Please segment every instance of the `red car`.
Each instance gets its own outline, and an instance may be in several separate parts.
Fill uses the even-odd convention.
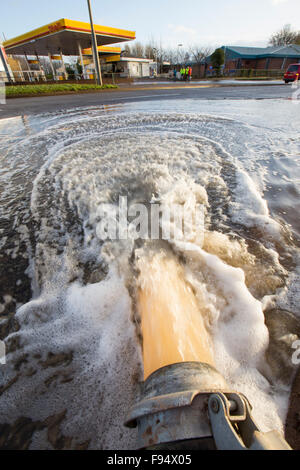
[[[299,78],[300,78],[300,63],[295,63],[297,64],[291,64],[284,75],[284,79],[285,83],[293,82]]]

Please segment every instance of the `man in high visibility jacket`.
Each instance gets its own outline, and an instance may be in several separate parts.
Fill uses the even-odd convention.
[[[187,73],[188,71],[187,67],[184,67],[184,79],[186,82],[188,75]]]

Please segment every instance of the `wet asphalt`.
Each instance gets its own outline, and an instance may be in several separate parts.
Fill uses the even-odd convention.
[[[15,98],[7,99],[5,104],[0,105],[0,119],[17,116],[37,114],[47,112],[56,112],[70,108],[78,107],[104,105],[115,105],[120,103],[155,100],[191,100],[252,100],[275,99],[291,99],[293,90],[290,85],[269,83],[268,85],[251,85],[217,86],[205,85],[201,86],[197,85],[188,87],[168,86],[168,84],[154,87],[135,87],[91,93],[33,97],[31,98]]]

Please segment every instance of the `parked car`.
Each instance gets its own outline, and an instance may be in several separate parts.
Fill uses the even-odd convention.
[[[293,82],[293,81],[297,80],[300,76],[300,63],[295,63],[297,64],[291,64],[284,75],[284,79],[285,83]]]

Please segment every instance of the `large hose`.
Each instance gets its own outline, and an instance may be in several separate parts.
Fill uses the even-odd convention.
[[[185,281],[182,268],[173,255],[159,252],[138,261],[138,267],[140,271],[138,298],[138,305],[141,321],[143,339],[144,381],[139,399],[132,409],[125,424],[129,427],[138,427],[139,440],[137,445],[139,449],[228,449],[291,449],[281,435],[275,431],[268,433],[261,433],[251,415],[251,407],[246,397],[229,389],[222,375],[215,369],[210,339],[192,289]]]

